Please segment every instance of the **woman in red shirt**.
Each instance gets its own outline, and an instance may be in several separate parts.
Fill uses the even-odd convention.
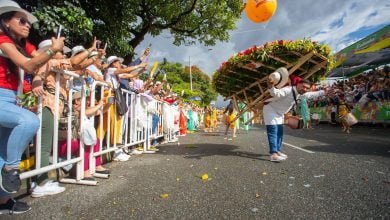
[[[26,40],[30,32],[31,24],[37,20],[32,14],[22,9],[16,2],[8,0],[2,0],[0,7],[0,49],[3,55],[0,58],[0,166],[1,170],[0,181],[0,215],[8,210],[14,214],[26,212],[30,209],[27,204],[14,200],[9,197],[8,193],[14,193],[19,190],[21,183],[19,176],[19,165],[22,154],[28,144],[32,139],[39,127],[39,121],[36,115],[29,111],[18,106],[16,100],[18,85],[23,79],[20,78],[18,67],[23,68],[26,72],[33,73],[53,56],[57,51],[61,51],[64,45],[64,38],[56,39],[52,38],[52,47],[32,58],[32,55],[35,50]]]

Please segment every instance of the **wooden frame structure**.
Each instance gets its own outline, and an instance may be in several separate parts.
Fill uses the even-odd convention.
[[[254,117],[258,116],[265,99],[270,98],[266,83],[269,73],[274,72],[277,68],[285,66],[288,70],[289,74],[293,74],[305,79],[308,79],[320,71],[325,75],[328,62],[328,58],[318,53],[314,49],[306,54],[302,54],[298,52],[291,51],[289,55],[295,57],[296,62],[289,62],[275,55],[267,55],[267,57],[275,63],[280,65],[274,67],[261,62],[256,62],[252,60],[243,65],[237,65],[234,69],[230,68],[224,75],[221,74],[217,80],[217,84],[223,87],[225,80],[234,77],[240,76],[240,79],[233,79],[241,84],[229,88],[229,92],[220,88],[216,89],[229,98],[233,100],[235,107],[238,111],[237,115],[234,121],[238,119],[241,115],[249,110],[256,112],[255,116],[250,119],[247,123],[251,121]],[[238,102],[243,102],[246,106],[242,109],[238,109]],[[267,70],[268,74],[258,71],[260,67]]]

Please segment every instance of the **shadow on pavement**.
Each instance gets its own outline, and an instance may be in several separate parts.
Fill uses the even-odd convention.
[[[362,155],[373,155],[377,156],[390,157],[390,148],[389,146],[381,145],[373,145],[372,143],[355,141],[357,142],[349,142],[348,145],[343,146],[338,144],[334,144],[319,146],[305,146],[304,149],[318,152],[335,153],[347,154]]]
[[[184,158],[191,159],[200,159],[203,157],[213,156],[217,155],[224,156],[234,156],[247,158],[251,159],[262,160],[268,161],[268,154],[259,154],[251,152],[241,151],[237,151],[238,147],[234,145],[220,144],[184,144],[179,146],[175,145],[165,145],[160,147],[160,152],[171,155],[183,155]]]
[[[321,125],[309,130],[293,130],[285,127],[285,135],[300,138],[299,142],[302,142],[302,148],[313,151],[320,152],[349,154],[362,155],[372,155],[390,157],[390,133],[388,128],[368,126],[354,126],[350,135],[341,131],[341,127],[337,127],[329,125]],[[315,142],[320,143],[316,145],[313,143],[306,143],[308,142]]]

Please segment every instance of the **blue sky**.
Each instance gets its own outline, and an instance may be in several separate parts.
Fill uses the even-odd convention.
[[[317,41],[329,44],[334,52],[336,52],[387,25],[390,23],[390,2],[385,0],[359,0],[355,1],[349,0],[342,1],[338,0],[317,1],[309,0],[278,0],[278,8],[275,14],[269,22],[263,23],[254,23],[247,19],[245,13],[242,14],[241,19],[237,22],[237,26],[236,30],[231,31],[231,39],[227,42],[220,42],[211,47],[205,47],[201,45],[183,46],[176,47],[172,43],[172,39],[168,32],[163,33],[161,36],[154,38],[147,36],[141,45],[135,49],[139,53],[152,42],[151,56],[149,61],[161,61],[165,57],[171,62],[179,62],[188,65],[188,60],[190,55],[192,64],[197,66],[210,75],[218,68],[221,63],[227,60],[230,56],[251,46],[264,44],[265,42],[283,39],[286,40],[293,40],[305,38],[310,38]]]

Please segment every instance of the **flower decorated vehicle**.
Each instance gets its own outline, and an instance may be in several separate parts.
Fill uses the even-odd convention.
[[[246,107],[240,110],[237,119],[243,113],[249,110],[257,111],[266,99],[268,95],[266,82],[268,75],[280,67],[285,67],[290,74],[316,82],[326,75],[334,66],[334,59],[330,47],[324,44],[320,44],[309,39],[301,39],[303,40],[290,41],[280,40],[266,43],[260,46],[254,46],[238,53],[229,58],[226,62],[223,62],[213,76],[213,84],[217,92],[224,96],[232,99],[236,102],[242,102],[246,104]]]

